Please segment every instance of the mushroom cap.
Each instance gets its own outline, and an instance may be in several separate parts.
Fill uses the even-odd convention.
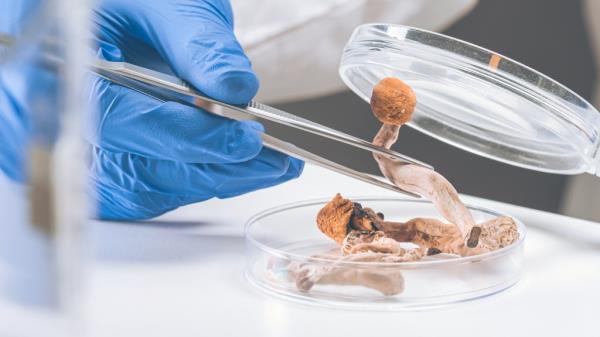
[[[518,240],[519,236],[517,225],[513,218],[506,216],[503,216],[487,221],[479,225],[481,228],[481,233],[479,238],[480,244],[487,247],[491,250],[496,250],[512,244]]]
[[[335,197],[322,208],[319,212],[316,219],[318,228],[325,234],[340,244],[342,243],[349,230],[349,226],[350,220],[353,214],[353,210],[354,206],[352,201],[344,198],[338,193]]]
[[[476,255],[500,249],[512,244],[518,240],[520,236],[517,225],[513,218],[506,216],[503,216],[489,220],[478,225],[481,229],[478,243],[476,247],[472,248],[464,246],[461,255],[466,256]]]
[[[416,104],[416,96],[411,87],[404,82],[397,78],[391,77],[386,77],[376,84],[373,89],[371,99],[371,105],[372,111],[376,118],[385,124],[398,125],[403,125],[411,120]]]

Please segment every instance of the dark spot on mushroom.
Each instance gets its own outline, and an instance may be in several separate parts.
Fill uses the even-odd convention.
[[[432,247],[427,250],[427,255],[429,256],[436,255],[442,253],[442,251],[440,249]]]
[[[481,234],[482,230],[482,228],[478,226],[474,226],[476,227],[473,227],[470,233],[469,237],[467,241],[467,247],[472,248],[476,247],[479,241],[479,238]]]

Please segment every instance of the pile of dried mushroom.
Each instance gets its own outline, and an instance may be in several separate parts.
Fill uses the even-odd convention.
[[[308,291],[316,284],[338,284],[359,285],[375,289],[386,295],[398,294],[404,290],[404,279],[399,271],[349,268],[342,261],[383,262],[399,262],[416,261],[430,255],[449,254],[456,256],[469,256],[496,250],[515,242],[519,236],[514,220],[509,217],[499,217],[477,225],[470,212],[461,201],[456,190],[443,176],[432,170],[416,165],[399,163],[376,153],[374,157],[385,177],[400,188],[419,194],[432,202],[447,222],[429,218],[415,218],[405,222],[385,221],[383,214],[337,195],[321,209],[317,216],[317,225],[321,231],[340,245],[340,249],[313,257],[335,259],[340,262],[323,265],[307,263],[292,263],[288,268],[289,275],[294,279],[299,290]],[[375,145],[389,148],[396,142],[401,126],[411,120],[416,103],[416,96],[410,87],[397,78],[385,78],[374,87],[371,100],[372,112],[383,124],[373,141]],[[407,243],[411,243],[413,248],[405,248]]]

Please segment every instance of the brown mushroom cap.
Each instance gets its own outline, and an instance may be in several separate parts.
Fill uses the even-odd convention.
[[[370,208],[363,208],[361,204],[352,201],[344,198],[338,193],[337,193],[332,200],[325,205],[319,212],[317,216],[317,226],[322,232],[337,242],[341,244],[345,237],[351,230],[370,231],[375,230],[377,225],[383,221],[381,217]]]
[[[398,125],[402,125],[411,120],[416,104],[416,95],[409,85],[397,78],[388,77],[383,79],[374,86],[371,98],[371,106],[373,114],[384,124]]]
[[[342,243],[349,230],[348,227],[350,220],[353,214],[353,210],[354,206],[352,201],[344,198],[339,193],[320,210],[317,216],[317,226],[322,232],[340,244]]]

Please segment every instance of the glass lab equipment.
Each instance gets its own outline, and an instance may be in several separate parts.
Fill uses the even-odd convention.
[[[600,113],[590,104],[574,92],[548,77],[509,58],[472,44],[437,33],[406,26],[379,24],[358,26],[345,47],[339,69],[341,78],[352,91],[369,102],[373,85],[384,77],[393,76],[400,78],[412,87],[417,97],[417,104],[413,119],[408,125],[435,138],[476,154],[528,169],[559,174],[598,173],[600,134]]]
[[[81,85],[85,59],[84,35],[86,31],[88,6],[87,1],[41,0],[37,1],[15,1],[6,17],[15,21],[1,32],[0,73],[3,92],[2,113],[9,127],[3,130],[3,153],[10,155],[2,160],[14,169],[7,174],[0,174],[0,213],[3,217],[0,238],[0,336],[81,336],[81,281],[82,275],[81,228],[88,210],[84,190],[86,173],[83,145],[80,139],[81,116],[85,110],[77,90]]]
[[[339,251],[339,246],[316,228],[315,219],[316,215],[329,199],[302,202],[282,206],[259,213],[246,223],[247,261],[246,278],[257,287],[279,297],[301,302],[339,308],[369,310],[402,310],[433,307],[451,304],[492,294],[510,287],[519,280],[522,264],[525,229],[517,219],[519,239],[511,245],[495,251],[470,257],[450,257],[445,254],[429,256],[420,261],[412,262],[341,262],[336,258],[323,255]],[[384,213],[387,219],[394,221],[406,221],[416,217],[437,218],[443,221],[432,204],[424,200],[395,198],[352,197],[351,200]],[[342,275],[343,280],[331,281],[332,277],[324,276],[308,290],[299,290],[298,283],[301,272],[316,273],[327,268],[328,273]],[[468,206],[478,224],[502,215],[496,212],[473,206]],[[370,287],[360,283],[367,279],[380,283],[379,287]],[[385,293],[387,288],[396,293]]]

